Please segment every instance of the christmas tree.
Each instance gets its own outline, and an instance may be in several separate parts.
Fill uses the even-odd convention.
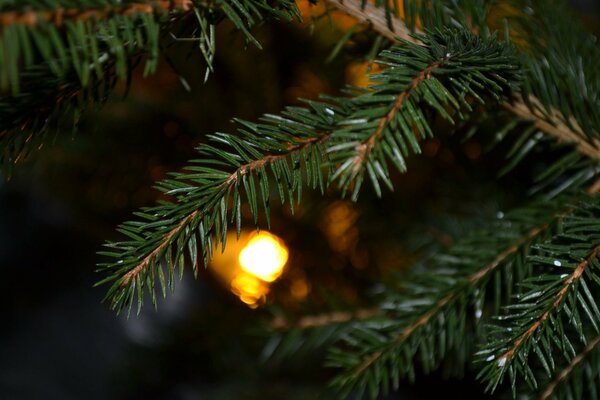
[[[235,75],[220,74],[219,68],[236,69],[218,58],[219,51],[234,55],[247,49],[260,58],[263,44],[274,39],[259,29],[278,24],[292,30],[315,30],[315,37],[333,25],[336,32],[320,44],[330,54],[326,62],[315,45],[319,65],[335,74],[349,63],[362,69],[340,91],[324,89],[320,96],[297,89],[287,108],[252,119],[235,119],[237,131],[225,134],[194,127],[200,141],[186,165],[156,174],[159,196],[147,195],[121,206],[142,205],[100,252],[97,284],[106,291],[105,302],[117,313],[138,313],[151,302],[161,313],[161,297],[168,297],[188,270],[201,281],[208,265],[245,304],[256,309],[251,327],[262,336],[262,359],[268,367],[299,359],[304,368],[314,369],[317,362],[327,374],[332,396],[344,398],[383,398],[403,393],[408,382],[435,377],[479,382],[475,390],[491,397],[581,399],[600,397],[600,309],[596,303],[600,282],[600,168],[599,51],[595,36],[585,31],[569,6],[557,0],[469,0],[393,1],[323,0],[313,4],[279,0],[160,1],[120,0],[0,0],[0,163],[6,179],[19,172],[20,166],[75,132],[76,144],[85,128],[103,106],[109,108],[119,93],[136,95],[135,74],[153,75],[163,62],[175,70],[181,87],[202,92],[202,84],[189,84],[183,69],[191,67],[207,86],[216,79],[236,80]],[[221,26],[231,26],[242,40],[221,51],[218,33]],[[291,46],[286,54],[309,58],[304,48]],[[177,127],[164,125],[165,136],[174,136]],[[246,93],[250,102],[261,95],[256,90]],[[244,71],[252,80],[252,64]],[[265,231],[277,232],[285,241]]]

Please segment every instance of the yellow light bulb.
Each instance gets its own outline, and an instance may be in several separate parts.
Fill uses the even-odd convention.
[[[277,237],[269,233],[263,231],[253,236],[244,248],[239,255],[239,261],[243,270],[253,275],[266,282],[272,282],[280,276],[287,261],[288,257],[288,250],[281,240]]]

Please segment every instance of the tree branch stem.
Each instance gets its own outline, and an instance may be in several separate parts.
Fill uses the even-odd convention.
[[[0,30],[8,27],[14,25],[36,26],[43,22],[48,23],[52,23],[58,26],[62,26],[65,20],[76,20],[103,19],[114,14],[129,16],[139,13],[144,14],[152,14],[159,10],[164,12],[181,11],[189,11],[193,6],[192,0],[155,0],[151,2],[141,3],[134,3],[125,5],[80,9],[69,9],[59,8],[52,10],[29,10],[24,12],[12,11],[0,13]]]
[[[582,362],[585,358],[587,356],[600,344],[600,336],[598,336],[591,341],[590,341],[584,349],[575,357],[571,360],[568,366],[563,369],[547,387],[545,391],[541,395],[539,399],[542,400],[546,400],[550,399],[555,390],[560,383],[566,379],[576,366]]]

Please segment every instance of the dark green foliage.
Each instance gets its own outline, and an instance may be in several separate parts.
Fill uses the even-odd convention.
[[[469,95],[483,103],[486,95],[498,100],[515,76],[509,47],[492,39],[482,40],[465,31],[444,30],[421,38],[426,45],[420,46],[409,43],[382,53],[382,61],[388,68],[376,77],[379,82],[369,90],[349,98],[330,98],[328,102],[309,102],[309,108],[290,108],[280,116],[266,116],[262,124],[240,121],[239,136],[224,134],[208,135],[215,145],[204,145],[198,148],[201,158],[193,161],[185,173],[179,173],[158,185],[160,190],[176,199],[138,213],[141,220],[124,224],[119,229],[132,240],[124,242],[107,244],[111,251],[102,253],[116,260],[103,266],[109,276],[102,282],[113,282],[107,296],[117,311],[131,305],[136,297],[141,308],[145,288],[149,288],[154,303],[154,282],[158,278],[165,294],[166,286],[172,286],[176,267],[182,272],[187,252],[194,268],[198,265],[197,253],[207,262],[214,248],[224,246],[229,221],[234,222],[239,233],[242,221],[241,204],[248,204],[257,227],[261,209],[269,222],[269,208],[272,178],[282,203],[300,201],[303,185],[323,190],[328,183],[340,179],[343,190],[354,184],[353,197],[357,196],[366,172],[378,194],[380,178],[390,186],[388,158],[401,172],[405,171],[404,156],[421,150],[417,133],[423,139],[432,132],[419,103],[427,103],[433,111],[452,121],[451,111],[459,117],[473,108],[466,100]],[[470,62],[476,54],[485,54],[487,61],[478,67]],[[360,147],[367,145],[367,152],[361,152]],[[335,170],[328,178],[326,172]]]
[[[370,91],[344,103],[342,109],[331,108],[331,113],[344,113],[344,118],[337,125],[342,127],[336,129],[331,138],[328,152],[333,163],[339,165],[332,179],[340,179],[340,184],[344,192],[354,183],[353,196],[355,200],[367,174],[376,192],[381,195],[379,184],[380,179],[392,190],[386,159],[391,161],[400,172],[406,172],[405,158],[408,154],[421,152],[419,142],[433,136],[427,114],[433,112],[451,123],[457,118],[461,119],[484,101],[479,91],[483,90],[497,102],[503,95],[507,97],[510,85],[515,85],[517,79],[516,68],[510,47],[500,43],[492,38],[485,40],[473,35],[467,31],[444,31],[416,37],[425,45],[426,51],[411,43],[381,53],[379,63],[387,67],[383,72],[372,77],[373,83]]]
[[[0,53],[0,88],[10,90],[14,96],[21,92],[21,73],[39,64],[45,64],[56,78],[64,79],[72,70],[83,87],[90,85],[92,76],[102,79],[104,72],[102,66],[113,58],[116,75],[121,79],[126,79],[129,73],[130,61],[132,57],[141,53],[150,55],[146,61],[145,72],[150,73],[155,69],[158,59],[161,22],[170,17],[168,10],[160,8],[146,10],[140,6],[145,2],[131,1],[123,3],[106,0],[103,1],[84,2],[76,7],[68,2],[46,5],[41,2],[21,2],[11,7],[2,7],[4,15],[14,15],[14,20],[3,28],[2,35],[4,40]],[[60,24],[56,23],[56,19],[65,19]]]
[[[343,397],[376,397],[399,387],[401,380],[444,368],[457,375],[475,367],[489,391],[499,391],[507,376],[514,396],[530,393],[556,399],[598,398],[600,309],[596,303],[600,281],[600,204],[598,183],[586,188],[598,174],[600,119],[600,52],[594,38],[579,28],[562,2],[553,0],[486,0],[376,1],[374,5],[385,8],[386,26],[378,26],[378,32],[399,25],[391,23],[402,7],[407,33],[424,30],[378,54],[377,61],[383,68],[368,89],[349,88],[347,97],[327,97],[265,117],[258,123],[238,120],[238,134],[214,133],[184,170],[157,184],[159,189],[169,200],[136,213],[137,219],[118,227],[127,240],[107,243],[100,284],[110,285],[106,298],[117,312],[137,305],[138,313],[147,295],[156,306],[158,288],[164,297],[188,264],[196,274],[225,243],[230,223],[240,233],[244,208],[249,209],[255,227],[268,226],[272,196],[292,208],[301,201],[304,187],[323,192],[333,184],[356,201],[366,179],[381,197],[381,184],[394,189],[394,170],[406,173],[408,156],[420,153],[424,142],[437,134],[435,127],[444,126],[470,138],[484,125],[494,125],[495,136],[483,138],[489,150],[505,151],[507,162],[497,167],[500,175],[519,169],[535,169],[530,194],[538,196],[517,209],[503,213],[482,228],[454,240],[453,245],[418,264],[407,274],[389,279],[375,313],[365,319],[314,327],[307,333],[295,328],[288,334],[276,333],[263,357],[276,360],[335,342],[327,361],[339,374],[331,381]],[[259,45],[249,30],[266,17],[288,19],[299,16],[292,1],[224,0],[212,2],[153,2],[104,0],[68,1],[0,1],[0,17],[4,16],[0,41],[0,163],[7,168],[55,132],[75,125],[86,107],[104,102],[119,79],[129,80],[132,69],[141,62],[147,74],[153,72],[166,40],[184,40],[197,44],[211,71],[215,51],[214,28],[222,18],[229,19],[254,45]],[[332,54],[337,54],[355,31],[345,33]],[[379,39],[372,48],[383,46]]]
[[[565,200],[560,198],[550,201],[542,201],[506,214],[502,214],[486,228],[475,232],[459,240],[445,253],[435,255],[424,268],[415,268],[409,276],[400,276],[399,286],[388,289],[381,305],[382,319],[365,323],[345,335],[330,353],[329,365],[342,368],[343,372],[333,381],[344,393],[382,390],[397,389],[401,378],[415,379],[417,364],[426,372],[435,371],[449,356],[453,361],[453,369],[460,374],[474,350],[473,338],[481,333],[481,324],[510,297],[516,283],[531,275],[531,268],[526,260],[532,244],[544,242],[561,225],[565,210]]]
[[[562,221],[559,232],[549,241],[532,247],[535,252],[527,258],[528,263],[535,273],[520,284],[521,292],[515,298],[515,303],[505,307],[490,332],[490,339],[478,353],[480,361],[487,361],[486,365],[479,374],[492,390],[508,374],[514,391],[517,378],[522,378],[535,390],[538,386],[531,359],[536,358],[550,378],[562,363],[569,363],[577,354],[577,348],[583,347],[599,333],[600,313],[594,297],[598,296],[596,284],[600,283],[598,253],[600,249],[600,204],[597,198],[582,201],[571,214]]]
[[[514,36],[521,37],[524,42],[520,44],[524,72],[526,76],[522,90],[523,95],[526,99],[532,94],[536,99],[529,105],[544,113],[552,113],[549,107],[554,107],[574,133],[595,143],[600,132],[600,110],[596,107],[600,94],[600,72],[597,66],[600,61],[600,51],[595,37],[575,26],[572,19],[565,18],[570,12],[566,6],[559,2],[547,0],[533,0],[527,2],[523,14],[508,20]],[[520,2],[513,2],[515,7],[521,6]],[[539,12],[550,8],[553,12]],[[531,18],[531,13],[538,13],[535,18]]]
[[[41,63],[46,64],[57,77],[63,78],[74,69],[83,87],[87,87],[92,75],[103,76],[102,65],[113,58],[116,75],[121,79],[127,79],[131,57],[141,54],[147,55],[144,70],[146,74],[154,71],[159,57],[161,36],[172,28],[173,23],[182,19],[194,24],[191,35],[184,39],[197,41],[206,59],[210,63],[214,49],[214,25],[223,17],[231,19],[235,26],[243,32],[248,40],[260,45],[248,30],[267,15],[289,19],[298,15],[294,2],[284,0],[272,5],[260,0],[203,2],[185,1],[159,1],[155,3],[139,0],[118,1],[114,0],[89,0],[75,3],[63,0],[50,3],[30,0],[14,3],[0,4],[0,11],[6,16],[2,32],[3,40],[0,44],[0,89],[10,88],[15,96],[20,90],[19,73]]]
[[[299,16],[294,2],[283,0],[271,5],[261,0],[231,1],[218,1],[213,4],[187,1],[151,3],[139,0],[127,1],[104,0],[79,2],[61,1],[50,3],[30,0],[0,4],[0,13],[2,17],[0,48],[0,128],[0,165],[5,173],[19,160],[24,158],[28,152],[49,141],[53,135],[62,130],[74,130],[82,113],[93,104],[101,105],[106,100],[118,80],[124,80],[128,86],[133,68],[142,63],[145,76],[156,70],[165,41],[188,41],[197,46],[207,62],[207,74],[211,70],[215,50],[215,25],[224,18],[228,18],[244,33],[247,40],[259,45],[248,29],[266,17],[290,19]],[[179,33],[183,38],[173,34],[176,23],[185,23],[187,28]]]

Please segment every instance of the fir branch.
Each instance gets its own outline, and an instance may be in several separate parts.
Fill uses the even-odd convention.
[[[181,26],[188,39],[197,43],[207,63],[206,79],[211,70],[215,51],[215,25],[223,16],[231,20],[248,40],[260,46],[248,29],[266,17],[290,19],[299,15],[293,0],[279,0],[268,5],[261,0],[223,1],[213,4],[182,0],[150,2],[146,1],[116,2],[109,0],[91,2],[82,2],[77,8],[69,0],[42,6],[40,2],[21,2],[0,11],[0,86],[0,137],[2,173],[9,173],[13,165],[34,149],[49,141],[57,132],[65,130],[75,131],[81,115],[92,105],[100,106],[104,103],[118,80],[130,81],[132,70],[144,59],[144,75],[156,71],[165,33],[171,34],[175,26]],[[39,112],[31,113],[32,106]]]
[[[385,129],[395,118],[397,113],[399,113],[409,98],[416,90],[418,86],[426,80],[431,79],[433,72],[444,65],[445,59],[442,60],[434,62],[423,70],[416,76],[412,80],[406,89],[397,96],[392,106],[385,116],[380,119],[376,129],[367,139],[357,146],[356,155],[352,161],[352,175],[356,176],[381,140]]]
[[[106,252],[102,254],[120,258],[116,263],[104,265],[102,269],[111,271],[112,275],[100,283],[115,281],[106,298],[112,298],[112,307],[118,311],[131,304],[134,294],[133,288],[143,289],[145,282],[153,290],[153,281],[158,273],[164,296],[166,286],[161,263],[165,261],[168,274],[168,285],[173,286],[175,264],[183,267],[185,247],[196,272],[198,262],[197,251],[202,254],[205,263],[210,259],[213,247],[219,244],[225,245],[230,193],[234,195],[232,216],[235,220],[239,235],[241,223],[241,203],[240,186],[245,187],[253,215],[258,224],[258,210],[253,174],[258,177],[260,190],[265,211],[268,215],[268,185],[265,168],[270,166],[277,179],[283,202],[283,191],[287,189],[291,203],[293,193],[299,191],[302,179],[296,172],[300,158],[304,157],[306,164],[315,162],[306,157],[319,157],[317,148],[328,139],[329,134],[314,133],[303,138],[279,134],[280,139],[285,138],[281,143],[273,143],[268,137],[262,138],[262,144],[275,148],[273,153],[250,159],[248,155],[256,152],[260,147],[250,140],[253,136],[247,132],[246,141],[242,142],[229,135],[214,135],[215,140],[229,143],[240,153],[234,154],[209,146],[200,146],[199,152],[210,159],[195,161],[201,166],[188,168],[194,173],[179,174],[176,180],[163,181],[159,184],[163,191],[182,200],[180,193],[185,193],[183,204],[169,203],[147,210],[137,215],[151,220],[149,222],[124,224],[120,230],[135,240],[135,248],[130,242],[110,243],[106,246],[122,253]],[[316,170],[306,165],[307,172],[314,174],[306,179],[314,185],[323,180],[320,176],[319,166],[315,165]],[[211,164],[238,165],[232,172],[228,173],[212,168]],[[172,228],[164,229],[165,224],[159,224],[157,232],[155,222],[165,220]],[[138,292],[138,311],[143,301],[143,292]],[[175,247],[175,260],[170,256],[171,247]],[[189,186],[183,181],[203,185],[197,187]],[[295,165],[293,173],[289,166],[290,160]],[[145,255],[139,258],[138,251],[146,251]],[[156,303],[155,294],[151,292],[154,305]],[[245,127],[251,127],[250,123],[244,123]],[[222,160],[213,160],[216,155]],[[247,162],[238,164],[244,158]],[[196,237],[197,233],[200,239],[198,244]]]
[[[567,123],[564,118],[563,114],[559,113],[556,109],[551,108],[547,114],[543,111],[544,107],[538,99],[532,96],[528,98],[529,108],[520,96],[516,96],[515,101],[511,103],[504,103],[505,107],[519,117],[525,120],[530,120],[537,128],[553,138],[559,143],[572,144],[578,152],[593,160],[600,161],[600,139],[596,138],[582,139],[586,136],[582,129],[575,118],[571,117]]]
[[[27,75],[32,75],[33,79],[24,79],[23,86],[24,91],[20,96],[0,98],[0,175],[10,176],[13,166],[28,156],[29,152],[39,149],[53,140],[59,132],[75,132],[81,113],[93,104],[100,105],[104,103],[113,89],[115,79],[106,79],[99,81],[97,76],[92,77],[92,89],[85,91],[76,77],[62,81],[58,79],[45,68],[38,68],[28,71]],[[108,57],[101,67],[104,77],[111,76],[114,65],[113,61]],[[34,90],[29,90],[30,85],[36,86]],[[31,109],[36,109],[35,113],[31,113]]]
[[[497,317],[498,321],[508,321],[508,325],[500,324],[492,325],[489,342],[477,353],[479,361],[486,363],[478,376],[487,383],[487,389],[494,390],[508,371],[514,394],[517,376],[522,376],[532,388],[538,387],[530,356],[535,353],[549,376],[555,368],[555,357],[559,352],[568,360],[574,359],[573,333],[583,343],[587,341],[581,314],[585,315],[596,333],[600,326],[600,313],[592,294],[594,290],[585,281],[598,281],[597,267],[600,248],[597,227],[600,209],[597,198],[589,198],[580,202],[573,213],[563,220],[563,229],[548,242],[534,247],[538,253],[528,258],[538,276],[525,280],[521,285],[527,291],[516,297],[516,304],[505,306],[503,314]],[[569,326],[574,332],[568,331]]]
[[[379,63],[392,67],[372,77],[374,90],[358,96],[349,106],[353,108],[346,120],[341,121],[333,136],[328,150],[332,162],[338,165],[331,180],[338,180],[344,193],[353,185],[351,198],[356,199],[366,175],[377,194],[381,195],[380,180],[392,190],[388,166],[388,159],[401,173],[406,171],[405,157],[409,152],[420,153],[419,141],[432,137],[433,133],[426,115],[427,108],[431,108],[436,114],[454,124],[456,119],[463,119],[474,108],[467,96],[484,105],[486,100],[479,95],[484,93],[494,102],[500,100],[503,94],[509,92],[511,87],[518,78],[516,67],[512,64],[510,48],[497,45],[494,38],[482,39],[466,31],[458,31],[455,37],[448,36],[446,30],[416,37],[431,51],[424,53],[418,51],[421,46],[406,42],[392,52],[382,51]],[[375,107],[382,99],[385,107]],[[406,57],[413,59],[413,63],[406,62]]]
[[[448,306],[452,305],[455,300],[465,292],[471,291],[475,288],[481,286],[482,281],[517,252],[521,251],[547,231],[551,225],[550,223],[545,223],[540,226],[533,228],[527,232],[515,242],[503,250],[488,264],[468,276],[465,282],[453,288],[451,292],[440,300],[430,309],[413,323],[401,331],[396,342],[400,343],[404,341],[418,329],[430,323],[431,319],[443,311]],[[553,217],[557,220],[551,222],[554,223],[562,218],[565,214],[561,214]]]
[[[255,172],[279,161],[282,161],[294,155],[306,150],[311,146],[321,144],[328,140],[330,134],[325,134],[321,136],[308,139],[304,141],[288,145],[287,151],[273,155],[267,155],[259,159],[254,160],[240,166],[225,179],[214,191],[214,199],[206,200],[207,204],[217,204],[216,199],[221,198],[223,194],[228,192],[235,186],[239,185],[244,176]],[[152,252],[147,255],[132,269],[123,276],[120,283],[122,287],[126,287],[159,258],[169,246],[173,245],[174,241],[181,236],[183,231],[188,228],[192,222],[203,218],[208,212],[197,209],[181,219],[177,225],[164,236]]]
[[[600,160],[600,139],[587,136],[580,126],[577,119],[572,116],[567,117],[553,106],[543,102],[530,92],[525,99],[517,93],[512,100],[503,104],[506,108],[520,118],[533,122],[536,127],[559,142],[573,144],[577,150],[586,156],[596,160]],[[413,32],[419,32],[418,28],[410,30],[396,15],[391,14],[382,7],[377,7],[358,0],[326,0],[327,4],[332,5],[363,22],[368,22],[377,33],[395,42],[399,38],[418,44],[418,38],[414,37]],[[482,28],[477,25],[470,24],[473,18],[467,17],[461,22],[464,26],[476,32]],[[525,18],[523,24],[529,25],[532,17]],[[381,17],[382,13],[386,18]]]
[[[484,103],[484,97],[500,98],[504,90],[516,77],[510,48],[492,38],[483,40],[465,31],[444,30],[420,37],[426,46],[410,44],[383,52],[380,57],[387,68],[375,77],[379,84],[348,98],[327,98],[328,102],[309,102],[309,108],[289,108],[280,116],[266,116],[266,123],[258,124],[241,121],[241,137],[223,134],[211,135],[212,140],[229,147],[227,151],[208,145],[199,147],[203,160],[195,160],[190,173],[175,174],[176,178],[161,182],[159,186],[166,194],[175,196],[177,202],[164,204],[141,213],[142,220],[121,225],[122,232],[131,237],[134,241],[108,244],[115,250],[106,254],[117,261],[102,266],[110,275],[104,281],[114,282],[107,296],[112,299],[113,308],[120,310],[131,303],[136,294],[141,305],[144,287],[151,287],[155,275],[161,276],[163,260],[168,273],[177,265],[184,266],[183,249],[193,241],[187,255],[194,261],[199,246],[206,263],[215,245],[224,244],[229,216],[235,221],[239,233],[241,222],[241,190],[245,192],[256,226],[259,214],[257,197],[260,193],[268,224],[269,208],[269,166],[283,203],[287,192],[291,207],[295,193],[300,196],[303,181],[315,189],[340,178],[345,186],[354,185],[353,197],[357,196],[366,170],[379,194],[378,178],[390,184],[387,164],[389,159],[401,172],[405,170],[404,157],[421,149],[414,133],[424,136],[430,131],[421,104],[426,104],[448,120],[453,109],[460,117],[472,107],[465,99],[469,95]],[[357,175],[353,166],[361,143],[370,143],[371,137],[387,139],[373,141],[369,156]],[[335,170],[326,183],[325,171]],[[393,115],[394,124],[387,124],[388,115]],[[430,85],[422,84],[431,74]],[[254,180],[255,176],[259,181],[257,190]],[[170,276],[168,280],[170,287],[174,279]],[[230,193],[233,197],[231,214]],[[175,249],[175,260],[170,256]],[[435,64],[438,69],[428,67]]]
[[[537,332],[540,327],[544,324],[551,314],[557,311],[562,304],[567,294],[579,280],[582,276],[591,262],[597,258],[600,251],[600,244],[595,247],[587,258],[576,266],[571,274],[567,276],[563,283],[561,289],[553,295],[554,299],[549,308],[544,311],[542,315],[531,324],[514,342],[511,347],[497,358],[497,363],[502,366],[511,362],[514,357],[516,352],[520,350]]]

